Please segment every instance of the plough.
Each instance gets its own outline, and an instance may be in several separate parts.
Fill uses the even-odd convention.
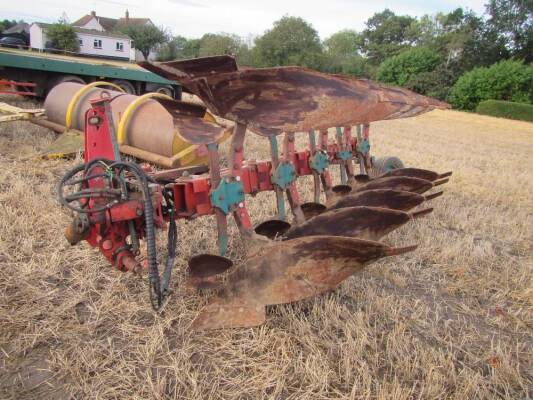
[[[119,270],[141,272],[145,269],[139,259],[141,239],[146,243],[146,266],[148,270],[150,299],[154,310],[161,310],[171,291],[171,276],[177,253],[176,221],[216,214],[219,254],[199,254],[190,259],[188,265],[189,284],[198,290],[213,289],[215,294],[193,322],[194,329],[255,326],[266,322],[265,306],[288,303],[318,295],[335,287],[368,264],[381,258],[411,252],[416,246],[397,248],[378,242],[383,236],[414,219],[430,213],[432,208],[410,211],[443,193],[423,194],[448,181],[450,175],[414,168],[375,171],[369,151],[369,124],[373,121],[411,116],[448,105],[402,89],[388,88],[369,81],[329,75],[295,67],[239,70],[231,57],[211,57],[202,59],[143,65],[148,69],[177,81],[203,101],[212,114],[234,121],[225,168],[220,165],[219,143],[227,129],[215,121],[205,119],[205,106],[168,99],[156,99],[172,117],[174,130],[185,143],[206,148],[209,172],[200,174],[194,169],[158,171],[122,160],[119,150],[122,138],[116,134],[111,105],[118,93],[109,92],[91,100],[85,115],[85,162],[67,172],[58,185],[59,201],[76,213],[65,234],[71,245],[84,240],[96,248]],[[266,191],[275,192],[277,216],[253,227],[246,203],[247,196]],[[228,257],[228,216],[233,217],[246,247],[245,261],[236,266]],[[250,131],[265,138],[271,153],[271,160],[245,160],[244,137]],[[162,272],[158,269],[155,229],[168,228],[168,255]],[[313,202],[302,202],[297,183],[301,176],[313,176]],[[308,136],[308,149],[296,149],[295,135],[303,132]],[[340,183],[334,186],[331,171],[334,164],[340,168]],[[334,139],[330,139],[328,128],[335,128]],[[327,200],[320,204],[323,192]],[[282,136],[280,153],[278,140]],[[292,216],[290,224],[287,206]]]

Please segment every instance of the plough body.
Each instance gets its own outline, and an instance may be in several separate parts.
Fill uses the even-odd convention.
[[[216,289],[216,294],[194,322],[195,329],[254,326],[265,322],[265,306],[286,303],[308,298],[334,288],[345,279],[375,260],[412,251],[416,246],[394,248],[378,242],[386,234],[416,218],[431,212],[431,208],[408,212],[413,208],[442,194],[438,192],[427,195],[421,194],[446,182],[451,173],[442,174],[414,168],[406,168],[367,175],[374,165],[369,150],[369,123],[375,120],[411,116],[443,105],[438,102],[400,89],[387,89],[371,82],[326,75],[299,68],[239,71],[226,58],[154,65],[152,70],[169,75],[200,97],[214,114],[235,121],[225,168],[221,167],[218,143],[226,128],[191,112],[198,107],[168,99],[157,100],[171,114],[182,141],[207,148],[209,175],[195,167],[158,171],[121,160],[110,104],[112,96],[93,99],[85,117],[85,163],[68,172],[58,185],[59,200],[77,214],[65,234],[72,245],[84,240],[98,249],[117,269],[141,272],[145,269],[139,259],[141,238],[146,242],[151,303],[155,310],[160,310],[169,294],[172,269],[177,256],[176,221],[215,214],[217,223],[219,255],[201,254],[189,259],[189,284],[198,289]],[[276,217],[253,227],[246,204],[247,196],[271,190],[276,194]],[[233,217],[246,244],[245,262],[236,266],[225,256],[228,246],[228,215]],[[271,160],[244,160],[244,140],[247,128],[264,137],[271,154]],[[155,229],[168,228],[168,253],[164,271],[160,273],[157,262]],[[303,203],[296,181],[303,176],[313,176],[313,201]],[[296,150],[295,135],[300,128],[308,131],[309,147],[303,150]],[[340,184],[333,185],[332,167],[339,166]],[[298,95],[308,95],[304,107],[296,102]],[[335,140],[328,139],[328,127],[335,127]],[[346,113],[332,112],[335,101]],[[286,200],[292,215],[291,223],[286,209]],[[283,142],[278,146],[278,136],[283,133]],[[320,204],[323,192],[327,200]]]

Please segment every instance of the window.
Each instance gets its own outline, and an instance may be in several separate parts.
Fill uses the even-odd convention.
[[[94,39],[94,48],[97,49],[101,49],[102,47],[102,43],[101,39]]]
[[[123,43],[121,42],[116,42],[116,51],[122,51],[120,52],[124,51],[123,47]]]
[[[83,40],[81,39],[79,39],[79,45],[82,46],[83,46]]]

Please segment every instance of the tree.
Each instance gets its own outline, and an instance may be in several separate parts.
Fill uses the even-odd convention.
[[[410,78],[424,72],[431,72],[436,68],[440,61],[440,57],[436,52],[424,47],[415,47],[385,60],[379,67],[377,73],[377,79],[383,82],[395,84],[400,86],[404,86],[408,82]]]
[[[533,62],[533,0],[490,0],[486,7],[487,12],[490,16],[488,22],[489,26],[499,33],[503,38],[515,57],[521,58],[528,62]]]
[[[216,34],[208,33],[209,34],[204,34],[200,40],[200,44],[198,52],[199,56],[202,57],[218,55],[231,55],[236,57],[237,61],[240,65],[253,65],[252,55],[249,48],[239,36],[233,34],[221,33]]]
[[[408,89],[418,93],[445,101],[448,97],[451,89],[457,79],[456,71],[446,66],[445,64],[441,63],[433,71],[423,72],[417,74],[411,75],[408,81],[403,85]]]
[[[70,52],[79,52],[79,40],[77,35],[74,29],[71,25],[67,24],[65,20],[61,19],[57,23],[50,25],[47,29],[46,35],[50,41],[53,48]]]
[[[398,16],[386,8],[383,12],[374,14],[366,23],[367,28],[363,32],[363,50],[371,63],[378,65],[387,58],[398,54],[404,49],[410,46],[417,38],[415,37],[416,29],[412,29],[416,19],[409,16]]]
[[[121,31],[130,37],[133,41],[133,46],[142,53],[145,60],[148,60],[149,53],[158,46],[167,42],[169,36],[167,32],[163,29],[150,24],[144,25],[126,25],[121,28]]]
[[[328,72],[362,76],[360,75],[366,75],[365,67],[366,63],[359,53],[362,43],[362,36],[353,30],[343,30],[334,34],[324,41],[326,56],[326,63],[323,68]]]
[[[285,16],[274,23],[273,28],[269,30],[262,36],[256,39],[255,44],[255,50],[258,63],[262,66],[278,66],[297,65],[309,67],[317,69],[323,64],[324,57],[319,37],[317,31],[308,23],[301,18],[296,17]]]
[[[176,60],[186,58],[184,55],[188,40],[182,36],[173,37],[165,43],[161,45],[158,54],[158,60],[163,61]]]
[[[11,20],[5,19],[1,21],[0,22],[0,33],[4,32],[3,31],[8,29],[15,25],[17,25],[18,22],[15,20]],[[23,23],[23,21],[20,21],[20,23]]]
[[[236,55],[239,51],[241,47],[241,41],[239,37],[233,34],[221,33],[218,34],[208,33],[203,35],[200,40],[199,55],[201,57],[217,55]]]
[[[200,48],[201,44],[201,39],[188,39],[184,46],[183,53],[183,58],[186,59],[195,58],[199,57]]]
[[[533,67],[532,65],[526,65],[519,61],[505,60],[488,67],[483,67],[477,68],[463,75],[455,84],[452,89],[449,100],[456,108],[468,110],[475,110],[477,106],[481,101],[488,100],[503,100],[521,103],[533,103]]]
[[[471,11],[465,11],[460,7],[448,13],[438,13],[433,16],[425,15],[418,20],[411,27],[418,46],[423,46],[431,50],[440,56],[441,62],[434,70],[413,75],[402,85],[417,92],[441,99],[446,99],[452,87],[460,76],[471,69],[481,66],[488,66],[496,62],[509,57],[509,53],[505,48],[504,43],[495,31],[489,28],[483,19]]]
[[[464,11],[461,7],[452,12],[441,16],[441,21],[444,33],[437,38],[437,43],[446,54],[446,61],[447,65],[454,63],[457,65],[457,69],[462,73],[478,66],[488,66],[498,61],[509,57],[503,42],[494,31],[490,29],[482,18],[478,16],[472,11]]]

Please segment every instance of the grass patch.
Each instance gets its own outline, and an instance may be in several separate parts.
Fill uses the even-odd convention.
[[[479,114],[524,121],[533,122],[533,105],[528,104],[495,100],[487,100],[482,102],[477,106],[476,111]]]

